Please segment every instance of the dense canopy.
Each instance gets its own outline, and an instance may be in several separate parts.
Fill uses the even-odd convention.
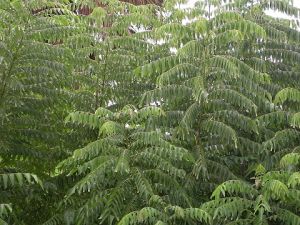
[[[294,6],[292,0],[198,0],[193,8],[183,7],[184,0],[149,1],[89,0],[0,0],[0,224],[19,225],[155,225],[300,225],[300,9]]]

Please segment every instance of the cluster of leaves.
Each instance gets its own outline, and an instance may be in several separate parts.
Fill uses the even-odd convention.
[[[0,219],[10,224],[87,224],[117,224],[122,225],[145,224],[277,224],[300,225],[300,74],[299,70],[300,52],[300,36],[295,21],[270,17],[264,13],[266,9],[277,10],[298,21],[300,11],[286,0],[246,1],[204,1],[191,10],[178,10],[179,1],[165,1],[162,6],[150,5],[136,6],[130,3],[115,0],[101,1],[102,8],[94,1],[26,1],[17,0],[0,2],[0,111],[0,157],[0,189],[5,199],[0,204]],[[89,15],[77,15],[84,6],[93,9]],[[184,17],[191,18],[186,25],[181,22]],[[26,195],[26,203],[19,199]],[[35,217],[36,209],[42,213]]]

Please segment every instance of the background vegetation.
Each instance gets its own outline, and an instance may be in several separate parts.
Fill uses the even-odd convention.
[[[0,8],[0,224],[87,225],[181,224],[244,225],[300,225],[300,41],[299,24],[300,10],[289,0],[207,0],[197,2],[194,8],[182,10],[183,1],[173,0],[160,1],[76,0],[1,0]],[[268,8],[285,14],[289,19],[272,18],[265,13]]]

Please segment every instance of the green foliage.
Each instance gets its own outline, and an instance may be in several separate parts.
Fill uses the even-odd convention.
[[[300,133],[299,30],[299,10],[286,0],[266,1],[235,0],[231,1],[208,0],[197,2],[193,9],[181,9],[182,0],[166,0],[153,5],[154,1],[97,1],[91,0],[71,1],[67,0],[43,1],[2,0],[0,4],[0,201],[0,224],[90,225],[99,224],[157,224],[191,225],[198,224],[224,225],[237,224],[279,224],[296,225],[300,223]],[[281,19],[267,16],[266,10],[280,11],[292,19]]]

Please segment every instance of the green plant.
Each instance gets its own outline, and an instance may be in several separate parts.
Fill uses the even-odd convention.
[[[1,193],[0,218],[8,224],[153,224],[278,224],[299,225],[299,130],[300,126],[299,39],[298,24],[299,10],[289,1],[282,0],[270,1],[218,1],[213,0],[199,1],[195,8],[181,10],[182,1],[167,0],[158,5],[138,5],[116,0],[98,2],[93,0],[75,1],[37,1],[5,0],[0,3],[0,173],[0,189]],[[292,19],[273,18],[264,12],[269,9],[278,10]],[[87,8],[89,13],[80,13]]]

